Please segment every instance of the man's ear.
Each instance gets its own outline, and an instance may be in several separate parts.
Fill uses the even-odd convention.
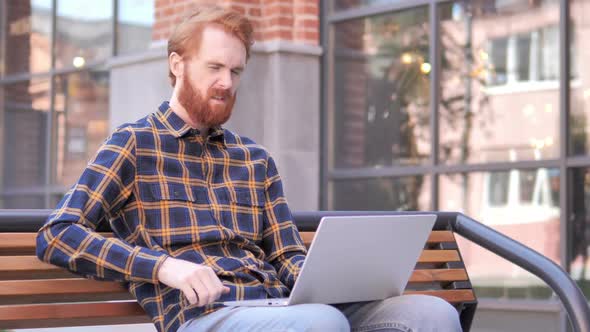
[[[169,65],[170,70],[174,76],[179,80],[182,76],[184,72],[184,62],[182,58],[178,53],[174,52],[173,52],[169,55],[168,59]]]

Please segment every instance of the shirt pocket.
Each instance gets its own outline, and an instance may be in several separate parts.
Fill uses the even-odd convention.
[[[199,230],[198,226],[215,223],[207,207],[209,205],[206,192],[190,186],[179,183],[140,183],[139,189],[145,217],[144,226],[151,237],[164,247],[179,246],[190,244],[194,241],[195,233]],[[194,219],[194,223],[190,222]]]
[[[234,230],[240,235],[255,242],[259,242],[262,238],[265,201],[265,195],[264,190],[255,189],[251,190],[246,188],[236,188],[234,191],[234,195],[230,195],[230,206],[232,218],[236,218],[233,224]]]

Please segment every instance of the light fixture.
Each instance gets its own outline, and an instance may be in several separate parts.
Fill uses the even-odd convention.
[[[73,58],[73,66],[76,68],[80,68],[84,66],[85,64],[85,60],[84,58],[80,56],[77,56]]]
[[[420,69],[424,74],[428,74],[431,70],[431,65],[427,62],[421,64]]]
[[[401,62],[404,64],[411,64],[414,60],[412,54],[408,52],[404,52],[401,56]]]
[[[489,58],[489,57],[488,53],[482,50],[480,52],[480,58],[485,61],[486,60],[490,59]]]

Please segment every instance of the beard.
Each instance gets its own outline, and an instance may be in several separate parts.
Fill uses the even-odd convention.
[[[192,121],[201,125],[211,128],[219,126],[227,122],[231,115],[236,99],[236,93],[232,95],[230,90],[211,88],[207,91],[205,98],[189,81],[186,71],[182,79],[182,86],[178,95],[178,101],[184,108]],[[214,96],[223,98],[224,103],[215,103],[211,105]]]

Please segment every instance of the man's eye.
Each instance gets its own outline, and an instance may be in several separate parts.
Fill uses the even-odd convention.
[[[232,70],[232,74],[236,75],[237,76],[238,76],[242,73],[240,71],[236,70]]]
[[[210,69],[214,70],[218,70],[221,68],[218,66],[209,66]]]

